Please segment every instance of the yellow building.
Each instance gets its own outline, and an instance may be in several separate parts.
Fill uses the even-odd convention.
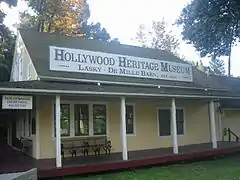
[[[181,147],[199,144],[210,144],[215,149],[221,146],[221,142],[229,140],[223,130],[230,127],[231,141],[240,135],[238,129],[240,113],[237,108],[229,109],[229,103],[240,99],[240,80],[230,77],[222,77],[206,74],[171,54],[164,51],[131,46],[57,35],[20,29],[17,34],[16,44],[11,75],[11,82],[0,83],[0,91],[2,95],[2,109],[14,109],[14,115],[7,124],[8,130],[8,144],[13,147],[18,147],[17,142],[20,141],[24,147],[28,147],[26,151],[36,159],[56,159],[56,167],[63,167],[63,158],[74,156],[83,156],[85,152],[92,156],[100,150],[100,154],[104,154],[109,148],[111,154],[120,153],[122,160],[129,160],[131,152],[151,150],[165,148],[172,148],[172,154],[181,154]]]

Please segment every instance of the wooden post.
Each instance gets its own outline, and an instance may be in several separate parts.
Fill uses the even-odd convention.
[[[122,159],[124,160],[128,160],[127,142],[126,131],[126,110],[125,99],[123,96],[121,99],[121,109],[120,107],[121,111],[121,132],[122,148]]]
[[[55,115],[56,119],[56,167],[62,167],[62,163],[61,150],[61,136],[60,115],[61,115],[60,108],[60,97],[58,94],[56,97],[56,101],[55,106],[56,106],[55,110],[56,109]]]
[[[214,103],[212,99],[209,103],[210,120],[211,128],[211,137],[213,148],[217,148],[217,144],[216,133],[216,129],[215,116]]]
[[[174,154],[178,154],[178,144],[177,135],[177,131],[176,116],[176,111],[175,98],[172,98],[171,109],[171,114],[172,130],[172,134],[173,148],[173,152]]]

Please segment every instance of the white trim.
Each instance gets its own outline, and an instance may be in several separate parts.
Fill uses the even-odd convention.
[[[61,104],[60,101],[60,97],[58,94],[56,97],[56,106],[55,110],[56,109],[55,113],[56,115],[55,114],[56,120],[56,142],[55,140],[56,147],[55,145],[56,149],[56,166],[57,168],[62,167],[62,163],[61,150],[61,123],[60,118],[61,114],[60,105]]]
[[[172,98],[171,107],[171,116],[172,132],[172,138],[173,148],[173,152],[174,154],[178,154],[178,145],[177,130],[176,115],[176,107],[175,98]]]
[[[108,102],[104,101],[91,101],[73,100],[61,100],[60,104],[69,104],[70,106],[70,135],[68,136],[61,136],[62,139],[75,138],[94,137],[100,136],[104,136],[109,137],[109,113]],[[74,106],[75,104],[79,105],[80,104],[85,104],[89,106],[89,135],[85,136],[76,136],[75,133],[75,111]],[[93,113],[92,109],[95,104],[105,105],[106,107],[106,134],[104,135],[94,135],[93,132]],[[52,102],[52,139],[55,140],[54,129],[54,99]]]
[[[159,116],[159,110],[169,110],[171,114],[171,106],[167,107],[168,106],[164,106],[162,107],[157,107],[157,129],[158,137],[163,138],[167,138],[171,137],[172,133],[172,127],[169,128],[171,128],[170,131],[170,135],[160,136],[160,132],[158,131],[160,131],[159,127],[160,129],[159,118],[158,120]],[[186,108],[181,106],[176,106],[176,110],[183,110],[183,134],[177,134],[178,137],[185,136],[186,136],[187,131],[186,130]],[[171,127],[172,126],[171,124],[171,120],[170,123]]]
[[[223,91],[227,91],[230,89],[221,89],[203,88],[192,87],[184,86],[178,86],[168,85],[152,84],[136,83],[124,82],[108,81],[98,80],[80,79],[71,78],[59,77],[44,76],[40,76],[40,78],[46,79],[59,80],[63,80],[79,82],[89,82],[99,84],[97,83],[107,84],[124,85],[145,86],[143,87],[158,87],[156,88],[165,87],[175,88],[186,89],[191,89],[206,90],[216,90]]]
[[[212,144],[213,148],[217,148],[217,144],[216,131],[215,115],[215,113],[214,102],[212,101],[210,101],[209,104],[210,120],[211,136]]]
[[[20,57],[18,60],[18,81],[23,81],[23,62],[22,51]]]
[[[32,64],[31,59],[27,66],[27,80],[31,80],[32,76],[31,75],[31,68]]]
[[[217,96],[211,96],[187,95],[182,95],[164,94],[156,94],[138,93],[133,93],[115,92],[107,92],[89,91],[76,91],[58,90],[39,89],[33,89],[15,88],[0,88],[0,91],[12,92],[25,93],[44,93],[61,94],[65,94],[70,95],[74,94],[79,95],[107,95],[112,96],[110,95],[119,96],[134,96],[153,97],[172,97],[191,98],[209,98],[220,99],[218,98],[225,99],[240,99],[240,96],[238,97]]]
[[[120,130],[121,138],[122,154],[122,159],[124,160],[128,160],[128,155],[127,144],[126,127],[126,106],[125,97],[121,97],[120,102],[121,102],[120,107]]]
[[[126,106],[129,106],[127,105],[132,106],[133,106],[133,133],[129,134],[128,135],[126,131],[126,135],[129,136],[136,136],[136,103],[127,103],[126,101]],[[126,123],[127,125],[127,122]]]

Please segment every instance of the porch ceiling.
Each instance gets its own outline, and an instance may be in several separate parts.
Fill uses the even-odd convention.
[[[94,83],[64,82],[46,81],[23,81],[21,82],[8,82],[0,83],[0,93],[5,94],[3,93],[22,94],[54,94],[77,95],[92,95],[125,96],[140,96],[145,97],[143,96],[160,97],[174,97],[197,98],[233,98],[240,99],[240,92],[231,90],[213,90],[192,88],[182,87],[184,88],[161,87],[145,87],[141,86],[119,85],[114,85],[104,84],[98,85]]]

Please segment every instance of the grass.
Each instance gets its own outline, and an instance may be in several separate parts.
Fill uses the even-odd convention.
[[[118,173],[113,173],[109,174],[99,175],[85,177],[79,176],[62,178],[65,180],[240,180],[240,155],[230,155],[232,156],[211,160],[188,164],[180,164],[162,167],[154,167],[145,169],[141,169],[133,171],[129,171]]]

